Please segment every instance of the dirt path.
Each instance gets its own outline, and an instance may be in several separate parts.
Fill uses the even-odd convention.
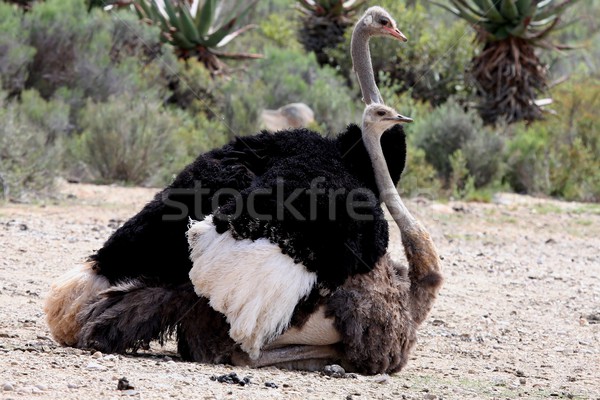
[[[313,373],[288,372],[275,369],[256,370],[180,362],[171,350],[173,345],[137,356],[92,355],[86,351],[59,347],[50,339],[42,311],[43,298],[53,279],[74,266],[102,244],[112,231],[151,198],[156,190],[62,184],[63,200],[42,205],[3,205],[0,209],[0,391],[3,398],[91,399],[128,397],[145,399],[188,398],[209,399],[349,399],[581,398],[600,399],[600,206],[541,200],[508,194],[499,196],[495,204],[431,203],[427,201],[411,201],[408,205],[430,230],[444,260],[446,283],[430,317],[420,331],[419,343],[407,368],[398,375],[336,379]],[[232,373],[250,377],[251,384],[242,387],[213,381],[210,376]],[[117,379],[126,376],[135,390],[117,391]],[[266,387],[268,381],[278,387]]]

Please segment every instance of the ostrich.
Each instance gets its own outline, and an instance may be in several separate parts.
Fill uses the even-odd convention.
[[[227,316],[232,323],[230,336],[238,342],[244,352],[234,352],[233,360],[235,364],[256,366],[279,365],[302,365],[321,366],[334,361],[341,361],[352,369],[367,373],[396,372],[406,365],[410,352],[416,341],[416,329],[429,313],[442,282],[440,259],[428,232],[410,213],[400,198],[387,166],[380,140],[386,130],[408,120],[389,107],[379,104],[373,104],[366,107],[363,117],[362,138],[371,160],[378,190],[394,221],[400,229],[403,245],[410,269],[393,262],[388,252],[379,259],[370,273],[353,275],[331,293],[319,294],[307,320],[298,323],[281,335],[264,347],[265,342],[261,343],[261,354],[244,340],[245,336],[239,332],[239,325],[250,322],[245,319],[245,311],[260,320],[274,318],[273,305],[267,303],[264,315],[258,310],[255,299],[243,298],[251,305],[237,304],[235,295],[228,296],[226,305],[219,296],[219,279],[214,279],[215,273],[211,271],[214,260],[205,261],[213,256],[205,245],[212,242],[210,220],[194,223],[188,233],[194,267],[189,274],[196,291],[210,298],[210,304]],[[261,276],[261,283],[249,273],[242,268],[231,272],[239,274],[240,292],[244,293],[243,280],[252,285],[277,286],[277,270],[284,262],[279,252],[262,255],[262,264],[256,267],[269,269],[272,261],[276,268]],[[294,282],[289,282],[285,290],[292,291],[306,282],[299,276]],[[254,325],[249,340],[255,340],[258,328]],[[275,292],[272,302],[287,297]],[[245,249],[243,244],[236,249],[243,253]],[[280,312],[283,307],[279,302],[276,309]],[[253,243],[247,242],[249,253]],[[307,359],[310,364],[298,364]],[[296,315],[303,313],[295,308]],[[301,267],[297,267],[298,272],[304,272]]]
[[[369,161],[357,126],[352,126],[335,140],[328,140],[306,130],[282,132],[274,136],[264,133],[250,138],[238,139],[222,148],[200,156],[180,174],[172,185],[159,194],[140,213],[124,224],[90,260],[88,264],[67,274],[54,285],[46,304],[49,325],[56,339],[63,344],[119,352],[144,345],[151,340],[160,338],[176,325],[179,338],[179,349],[184,358],[217,362],[231,356],[232,339],[220,333],[206,337],[196,329],[210,320],[210,327],[227,326],[223,316],[212,310],[204,299],[192,301],[195,288],[191,285],[187,276],[191,267],[184,235],[187,225],[186,215],[199,220],[210,214],[203,225],[213,222],[217,233],[235,232],[240,240],[256,238],[265,227],[259,225],[250,230],[243,219],[214,218],[215,208],[226,217],[232,200],[219,196],[219,190],[225,188],[234,189],[249,197],[259,180],[273,183],[272,177],[264,175],[276,165],[283,165],[290,170],[303,171],[304,176],[293,176],[287,188],[310,186],[307,177],[324,176],[348,190],[365,186],[374,194],[371,199],[363,196],[364,214],[372,218],[366,222],[343,220],[341,232],[338,224],[325,224],[318,229],[320,235],[313,237],[290,236],[278,243],[282,251],[307,268],[310,283],[318,283],[318,290],[312,287],[309,299],[337,288],[351,276],[374,268],[385,253],[387,242],[387,223],[378,204],[372,200],[379,194],[375,180],[368,168]],[[381,137],[393,182],[398,182],[404,163],[404,136],[397,125]],[[376,8],[368,10],[355,31],[365,30],[392,36],[389,31],[398,32],[391,17]],[[337,268],[320,244],[325,239],[349,236],[357,239],[350,242],[338,241],[327,249],[344,260]],[[248,348],[252,356],[257,356],[257,349],[283,328],[281,319]],[[303,169],[307,166],[325,164],[341,154],[347,156],[333,168],[345,171],[341,176],[332,170],[320,171]],[[193,315],[207,317],[191,319],[177,313],[191,303],[195,308]],[[273,236],[294,225],[281,224],[270,228]],[[315,157],[298,157],[309,147]],[[221,345],[212,347],[206,344],[220,340]],[[354,66],[360,79],[361,63]],[[138,312],[145,308],[152,308],[153,313]],[[317,154],[324,144],[325,154]],[[306,315],[310,315],[311,307],[306,306]],[[199,179],[203,187],[194,185]],[[402,158],[393,160],[399,152]]]

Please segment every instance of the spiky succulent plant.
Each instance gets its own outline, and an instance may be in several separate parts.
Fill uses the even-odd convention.
[[[483,99],[479,111],[486,122],[493,123],[501,116],[509,122],[523,120],[530,121],[542,118],[542,111],[535,101],[537,94],[546,89],[546,68],[535,53],[535,48],[566,48],[566,46],[557,45],[548,40],[548,36],[559,24],[562,13],[577,0],[564,0],[559,3],[555,0],[449,0],[451,5],[435,3],[469,22],[477,32],[478,41],[483,44],[483,49],[472,61],[471,72]]]
[[[158,25],[161,30],[161,40],[169,43],[175,47],[178,56],[184,59],[195,58],[202,62],[213,75],[223,72],[225,65],[220,59],[224,58],[237,59],[260,58],[260,54],[238,53],[226,53],[217,50],[248,30],[255,27],[254,25],[246,25],[236,29],[237,22],[242,19],[257,1],[236,0],[235,5],[227,18],[217,17],[218,9],[222,5],[216,0],[206,0],[198,2],[197,7],[193,7],[195,2],[178,0],[135,0],[134,5],[137,13],[142,21]],[[220,20],[226,21],[220,24]]]
[[[298,1],[298,8],[303,14],[299,38],[306,51],[315,53],[318,61],[321,65],[329,64],[331,61],[323,49],[329,48],[333,48],[343,41],[345,30],[352,25],[352,17],[360,7],[364,4],[366,0],[302,0]]]
[[[112,9],[115,8],[117,9],[130,7],[134,0],[87,0],[88,7],[88,11],[90,11],[94,8]]]

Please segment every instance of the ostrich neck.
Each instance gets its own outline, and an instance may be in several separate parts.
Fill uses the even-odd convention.
[[[376,182],[382,200],[386,205],[389,211],[402,233],[416,225],[416,221],[404,204],[391,178],[385,159],[380,141],[381,135],[374,134],[363,126],[363,141],[372,163]]]
[[[375,81],[369,46],[369,34],[365,31],[363,21],[359,21],[353,33],[351,41],[351,55],[354,69],[357,75],[364,102],[368,105],[374,103],[384,104],[383,100]]]

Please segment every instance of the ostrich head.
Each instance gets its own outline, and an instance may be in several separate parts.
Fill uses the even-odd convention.
[[[363,24],[365,29],[369,36],[389,36],[400,41],[404,42],[408,41],[406,37],[397,27],[395,21],[386,10],[378,6],[368,8],[363,16],[359,21],[358,24]]]
[[[368,105],[374,103],[385,104],[376,84],[371,59],[369,47],[369,39],[374,36],[390,37],[405,42],[408,40],[396,27],[396,23],[386,10],[378,6],[369,8],[356,24],[352,35],[351,44],[351,55],[353,64],[353,68],[357,76],[363,97],[364,102]]]
[[[380,137],[386,130],[399,123],[409,123],[414,121],[410,118],[399,114],[392,108],[384,105],[375,103],[366,107],[363,116],[363,134],[375,135]]]

